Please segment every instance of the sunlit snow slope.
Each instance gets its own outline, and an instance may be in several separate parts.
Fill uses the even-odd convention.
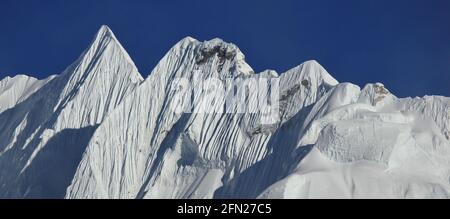
[[[0,81],[0,197],[13,198],[290,198],[450,198],[450,98],[434,96],[419,98],[397,98],[381,83],[368,84],[362,88],[350,83],[338,83],[317,61],[308,61],[284,73],[278,73],[272,70],[255,73],[245,61],[245,56],[236,45],[217,39],[201,42],[189,37],[183,39],[171,48],[145,80],[141,77],[131,59],[108,27],[102,26],[88,49],[75,62],[59,75],[40,80],[25,76],[8,77]],[[200,82],[214,77],[220,84],[231,78],[239,82],[234,89],[225,90],[226,95],[248,89],[244,79],[279,79],[278,112],[279,118],[269,123],[261,123],[262,114],[258,112],[258,98],[243,93],[248,113],[238,113],[236,109],[229,113],[199,113],[195,110],[207,101],[212,95]],[[175,81],[182,79],[200,88],[196,93],[173,86]],[[172,109],[188,100],[192,101],[192,112],[177,112]]]

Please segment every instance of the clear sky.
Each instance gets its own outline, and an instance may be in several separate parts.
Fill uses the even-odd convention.
[[[238,45],[247,58],[247,62],[258,72],[268,68],[283,72],[307,60],[314,59],[320,63],[340,82],[348,81],[362,86],[369,82],[382,82],[397,96],[420,96],[430,94],[450,96],[450,0],[312,0],[308,1],[294,0],[265,1],[261,0],[181,0],[177,1],[89,0],[64,1],[58,0],[0,0],[0,78],[10,75],[25,74],[40,78],[59,73],[75,60],[89,44],[97,30],[103,24],[108,25],[132,57],[144,78],[168,50],[183,37],[190,36],[202,41],[217,37]]]

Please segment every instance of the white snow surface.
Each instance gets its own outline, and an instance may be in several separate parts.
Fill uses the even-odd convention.
[[[411,98],[397,98],[381,83],[368,84],[362,88],[350,83],[339,83],[317,61],[308,61],[283,73],[271,70],[255,73],[237,46],[217,38],[202,43],[188,36],[172,47],[144,81],[130,57],[107,26],[102,26],[87,50],[61,74],[41,80],[22,75],[0,80],[0,197],[11,198],[260,198],[450,198],[450,97],[430,96]],[[270,124],[261,123],[256,96],[248,96],[246,106],[251,113],[196,113],[195,109],[203,104],[210,95],[206,88],[194,93],[181,91],[183,99],[179,100],[180,91],[171,86],[175,80],[184,79],[200,87],[200,79],[215,78],[221,83],[228,79],[275,78],[280,80],[279,109],[280,119]],[[173,112],[173,108],[187,100],[193,100],[192,112]],[[237,89],[245,89],[246,83],[238,83]]]
[[[55,77],[54,75],[48,77],[42,80],[39,80],[35,78],[24,75],[17,75],[13,77],[6,77],[0,81],[0,113],[15,106],[17,104],[25,100],[26,99]]]

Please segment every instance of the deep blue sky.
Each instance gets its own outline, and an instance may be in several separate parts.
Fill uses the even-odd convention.
[[[419,96],[430,94],[450,96],[450,0],[358,0],[270,1],[254,0],[224,1],[202,0],[158,1],[80,0],[72,1],[50,0],[0,0],[0,77],[22,73],[42,78],[51,74],[59,73],[75,60],[89,44],[101,24],[108,24],[134,60],[144,78],[174,43],[188,35],[203,41],[216,37],[237,44],[247,57],[247,62],[258,72],[268,68],[283,72],[309,59],[317,59],[339,82],[350,81],[361,86],[369,82],[382,82],[397,96]]]

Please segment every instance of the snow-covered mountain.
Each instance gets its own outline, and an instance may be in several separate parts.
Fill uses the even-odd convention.
[[[369,84],[362,88],[350,83],[339,83],[317,61],[308,61],[286,72],[279,74],[271,69],[257,74],[245,61],[245,56],[236,45],[217,39],[201,42],[189,37],[183,39],[172,47],[144,81],[131,59],[108,27],[103,26],[87,50],[61,74],[40,80],[25,76],[8,77],[0,81],[0,197],[17,198],[310,198],[450,198],[450,97],[428,96],[421,98],[397,98],[380,83]],[[277,82],[254,88],[249,81]],[[261,100],[270,100],[271,107],[261,109]],[[244,103],[238,105],[236,98]],[[256,90],[259,95],[250,95]]]

